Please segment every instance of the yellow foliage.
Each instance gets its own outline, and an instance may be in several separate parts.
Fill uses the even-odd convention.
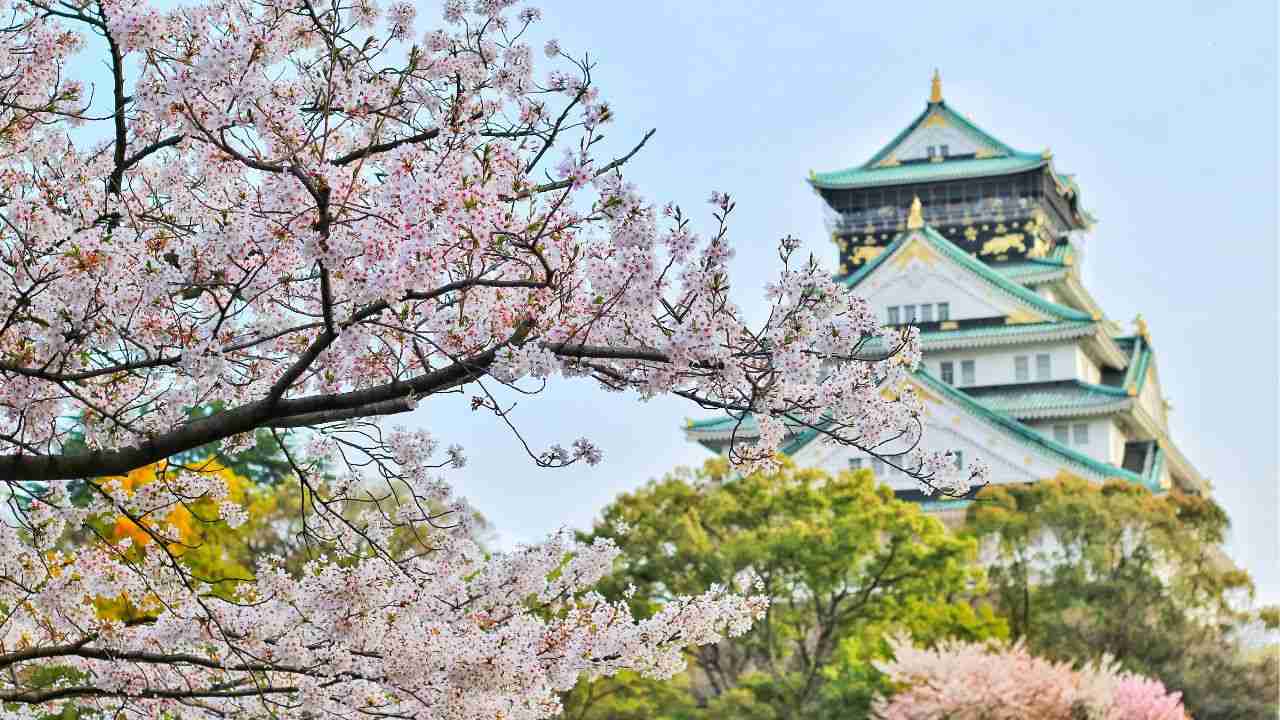
[[[146,529],[156,530],[167,524],[177,530],[179,542],[171,544],[170,550],[179,555],[184,547],[199,539],[199,532],[196,527],[197,519],[192,512],[192,508],[196,509],[202,517],[210,517],[216,514],[216,508],[211,501],[203,499],[190,504],[177,503],[167,510],[155,513],[142,518],[142,527],[125,515],[117,516],[112,531],[113,539],[120,540],[129,537],[135,546],[144,546],[152,542],[152,535]],[[148,484],[161,480],[174,480],[178,472],[169,469],[165,460],[130,471],[127,475],[106,477],[101,480],[103,484],[115,481],[129,494]],[[229,500],[241,502],[244,498],[247,479],[239,475],[215,458],[210,458],[184,470],[198,474],[218,476],[226,486]]]

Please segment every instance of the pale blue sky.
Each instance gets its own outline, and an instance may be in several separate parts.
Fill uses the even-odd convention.
[[[830,170],[862,162],[923,109],[933,67],[941,68],[947,102],[1007,143],[1027,151],[1052,147],[1060,170],[1077,174],[1084,202],[1101,221],[1087,242],[1085,281],[1112,318],[1127,323],[1141,311],[1150,325],[1165,390],[1174,407],[1174,436],[1207,476],[1235,522],[1229,552],[1255,575],[1265,600],[1280,601],[1277,543],[1277,157],[1276,4],[1269,2],[1014,3],[730,2],[655,0],[637,3],[561,0],[543,3],[542,37],[556,36],[567,51],[589,51],[599,64],[593,74],[617,113],[606,154],[625,152],[651,126],[659,130],[627,172],[655,202],[675,201],[707,220],[710,191],[729,191],[739,200],[734,225],[736,300],[749,311],[760,309],[760,288],[775,272],[777,238],[794,233],[831,268],[836,250],[825,238],[820,201],[803,182],[809,169]],[[588,435],[604,449],[605,461],[595,468],[537,469],[499,421],[467,411],[465,397],[434,398],[413,416],[446,442],[466,446],[471,463],[452,478],[497,527],[502,542],[536,541],[558,527],[586,527],[611,498],[675,467],[700,463],[707,454],[683,441],[681,419],[701,412],[682,401],[607,394],[582,381],[559,381],[547,396],[524,399],[515,417],[535,448]],[[438,22],[438,2],[422,2],[421,22]],[[84,66],[84,79],[100,81],[101,68]]]
[[[544,29],[569,50],[591,50],[602,92],[619,114],[608,141],[621,151],[652,126],[659,132],[627,171],[649,196],[706,214],[705,198],[713,188],[732,192],[740,202],[734,225],[736,297],[746,307],[760,302],[757,289],[773,271],[775,239],[791,232],[831,266],[836,255],[824,232],[820,202],[803,183],[809,169],[834,169],[862,162],[924,108],[932,68],[941,67],[946,101],[996,136],[1021,150],[1053,149],[1059,169],[1077,174],[1084,202],[1101,221],[1087,241],[1085,281],[1110,316],[1126,324],[1140,311],[1150,325],[1162,381],[1174,408],[1173,433],[1186,453],[1211,478],[1234,523],[1229,553],[1254,574],[1266,599],[1280,602],[1280,571],[1277,567],[1277,162],[1276,5],[1272,2],[1083,3],[1070,7],[1044,3],[671,2],[544,2]],[[700,462],[706,455],[683,441],[679,421],[700,411],[673,399],[645,403],[561,381],[557,397],[530,398],[518,412],[530,437],[541,445],[589,434],[606,452],[602,466],[552,471],[534,469],[498,425],[451,406],[426,408],[421,416],[442,438],[468,446],[472,461],[459,478],[461,489],[492,519],[505,541],[532,540],[561,525],[585,526],[614,494],[636,486],[676,465]]]

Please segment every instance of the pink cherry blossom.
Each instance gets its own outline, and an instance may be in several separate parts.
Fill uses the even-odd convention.
[[[1077,671],[1068,663],[1054,662],[1031,655],[1021,643],[1008,647],[958,642],[945,643],[934,649],[919,649],[902,638],[893,642],[894,661],[877,664],[901,689],[890,697],[878,700],[873,710],[880,720],[1021,720],[1028,717],[1043,720],[1188,720],[1178,693],[1169,693],[1161,682],[1119,671],[1108,659]]]
[[[621,173],[650,136],[612,147],[598,133],[614,112],[592,81],[591,62],[548,44],[550,68],[537,68],[523,33],[540,15],[508,0],[447,0],[442,29],[419,30],[413,3],[366,0],[329,4],[213,0],[152,6],[145,2],[0,0],[0,477],[11,501],[0,530],[0,701],[20,716],[45,716],[71,705],[129,717],[339,717],[539,718],[558,712],[557,694],[585,676],[632,670],[660,678],[681,670],[682,648],[744,632],[765,600],[716,586],[640,619],[591,590],[618,553],[608,542],[584,546],[563,533],[511,552],[486,553],[474,542],[471,511],[446,478],[467,456],[441,429],[384,430],[382,419],[411,411],[443,393],[468,392],[475,412],[509,427],[534,464],[600,463],[604,452],[587,438],[539,449],[520,437],[520,414],[500,401],[494,385],[512,386],[536,409],[548,377],[579,378],[644,399],[665,393],[761,423],[760,441],[734,444],[730,459],[742,466],[765,465],[798,429],[878,454],[897,441],[919,442],[921,403],[901,384],[920,356],[915,334],[883,336],[875,315],[787,239],[779,245],[780,273],[764,294],[766,320],[748,325],[731,294],[731,196],[712,195],[711,234],[701,238],[680,208],[643,198]],[[163,481],[131,489],[113,478],[212,445],[230,456],[248,449],[261,430],[284,440],[291,477],[308,495],[303,538],[320,548],[300,574],[265,556],[249,578],[203,579],[169,553],[174,527],[144,522],[152,543],[94,537],[85,527],[97,517],[165,517],[175,504],[208,498],[219,510],[208,522],[243,523],[247,511],[206,475],[174,465]],[[945,454],[914,452],[906,469],[931,488],[962,492],[982,469],[953,473]],[[93,604],[104,597],[126,600],[146,618],[129,625],[103,616]],[[74,79],[85,62],[109,67],[112,82],[89,88]],[[420,541],[414,548],[390,541],[407,530]],[[393,511],[372,499],[401,497]],[[33,683],[57,669],[54,687]]]

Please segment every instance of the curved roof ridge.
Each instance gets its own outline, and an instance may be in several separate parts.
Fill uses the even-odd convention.
[[[871,170],[887,156],[913,132],[923,124],[925,120],[935,113],[947,116],[962,130],[976,137],[979,142],[996,148],[999,156],[1033,156],[1039,158],[1039,154],[1028,153],[1016,150],[984,130],[966,116],[950,107],[943,99],[935,103],[928,103],[925,109],[915,117],[913,121],[864,163],[848,169]]]

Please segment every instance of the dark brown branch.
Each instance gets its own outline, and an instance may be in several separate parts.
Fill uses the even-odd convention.
[[[439,135],[439,128],[434,128],[427,131],[395,140],[374,144],[349,153],[331,161],[332,165],[343,166],[362,159],[394,149],[403,145],[422,142],[433,139]]]

